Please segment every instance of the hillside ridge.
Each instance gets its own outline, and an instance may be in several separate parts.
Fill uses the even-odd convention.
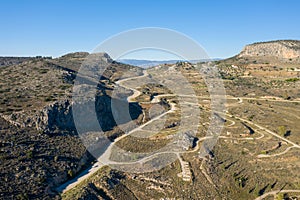
[[[285,60],[289,60],[293,59],[298,60],[300,59],[300,41],[298,40],[274,40],[276,41],[257,42],[252,44],[246,45],[243,49],[237,56],[238,58],[245,57],[272,57]]]

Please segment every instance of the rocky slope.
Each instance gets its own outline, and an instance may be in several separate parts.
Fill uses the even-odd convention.
[[[30,57],[0,57],[0,67],[5,66],[13,65],[22,63],[23,62],[27,60],[34,59]]]
[[[199,159],[197,151],[182,155],[183,163],[175,162],[158,171],[149,173],[135,174],[117,172],[108,168],[103,168],[93,175],[62,195],[62,199],[253,199],[271,191],[284,188],[299,189],[299,166],[298,151],[291,151],[285,154],[285,147],[275,150],[284,154],[279,156],[268,151],[274,147],[278,148],[278,137],[274,137],[264,130],[269,129],[277,133],[277,127],[283,124],[290,129],[295,138],[286,137],[293,142],[299,142],[299,127],[297,121],[297,117],[294,112],[299,109],[299,101],[300,97],[299,88],[300,81],[299,64],[291,57],[285,57],[286,53],[276,55],[271,48],[265,47],[255,50],[256,44],[246,48],[248,53],[242,52],[239,56],[229,59],[215,62],[220,72],[228,98],[226,107],[229,115],[226,119],[222,136],[213,150],[213,158],[205,160]],[[207,96],[207,88],[201,77],[197,76],[197,69],[189,64],[179,63],[174,67],[168,66],[146,69],[149,75],[160,73],[160,68],[169,67],[181,71],[194,86],[196,95]],[[145,149],[149,150],[155,144],[154,139],[150,142],[141,142],[136,140],[123,138],[117,146],[133,152],[140,152]],[[139,89],[142,93],[138,100],[142,102],[148,101],[147,95],[152,96],[152,94],[169,93],[165,90],[161,91],[147,85]],[[201,138],[206,131],[206,120],[209,125],[210,112],[202,112],[201,123],[197,137]],[[182,178],[183,170],[190,169],[193,179],[189,182],[185,182]],[[199,104],[203,111],[210,111],[205,102],[201,100]],[[161,135],[169,134],[173,126],[166,126],[166,130],[161,130]],[[180,116],[172,116],[172,125]],[[271,156],[266,159],[260,159],[258,155]],[[256,127],[253,123],[261,125],[264,129]],[[253,129],[249,135],[249,128]],[[257,52],[263,52],[257,56]],[[158,141],[163,141],[161,137]],[[291,199],[295,195],[291,194]],[[275,44],[276,48],[280,48]]]
[[[272,184],[274,177],[262,177],[267,173],[263,171],[254,176],[252,172],[257,169],[256,164],[251,165],[253,157],[235,146],[235,142],[227,142],[214,151],[215,155],[215,162],[203,162],[197,158],[196,152],[184,155],[183,160],[189,162],[193,178],[192,182],[186,183],[177,175],[181,172],[181,165],[178,161],[158,171],[144,174],[130,174],[104,168],[75,188],[60,196],[55,192],[56,188],[82,171],[94,161],[78,136],[72,114],[74,106],[83,105],[91,103],[90,99],[96,99],[93,103],[96,108],[98,122],[101,126],[111,141],[123,133],[116,125],[112,115],[111,105],[112,93],[116,86],[114,82],[131,74],[141,75],[141,69],[113,61],[107,54],[103,53],[91,55],[85,52],[68,54],[56,59],[44,58],[33,58],[0,67],[0,199],[112,199],[162,199],[166,197],[183,199],[250,199],[264,192],[265,185]],[[269,118],[276,114],[290,118],[285,123],[291,122],[292,137],[299,138],[296,132],[299,123],[289,113],[280,111],[288,109],[286,101],[300,99],[299,95],[300,73],[296,54],[299,50],[298,41],[276,41],[249,45],[236,57],[222,61],[215,61],[225,85],[227,94],[238,98],[242,97],[254,99],[236,103],[232,99],[228,102],[234,105],[231,111],[252,121],[264,122],[270,127],[274,126],[273,122],[281,117]],[[198,95],[207,94],[207,89],[199,76],[194,76],[197,72],[195,68],[187,64],[178,63],[178,67],[195,87]],[[139,101],[143,102],[155,94],[166,93],[171,93],[159,87],[150,85],[141,87],[142,94]],[[130,115],[139,123],[141,122],[141,106],[149,110],[149,104],[137,104],[130,104]],[[72,97],[72,90],[84,92],[95,83],[97,84],[96,94],[85,93],[79,101],[73,102]],[[261,97],[272,96],[272,99],[282,99],[284,107],[275,110],[278,103],[256,101]],[[257,153],[264,150],[264,142],[257,145],[254,139],[252,144],[240,143]],[[227,127],[235,137],[241,137],[241,128],[234,124]],[[118,104],[123,107],[123,100],[132,93],[127,89],[123,88]],[[198,166],[204,166],[212,180],[218,187],[214,188]],[[88,116],[83,116],[82,124],[86,124],[92,134],[93,128]],[[125,146],[134,150],[141,146],[128,140],[124,142]],[[206,122],[198,133],[199,138],[204,135]],[[165,126],[166,133],[176,129],[176,126]],[[172,115],[170,125],[178,120],[177,115]],[[260,169],[269,168],[271,164],[267,161],[265,166],[261,165]],[[152,147],[154,142],[145,143],[144,148]],[[104,72],[98,67],[103,64],[108,67]],[[87,70],[78,71],[84,62]],[[80,80],[74,88],[75,77],[79,76]],[[203,112],[203,119],[208,119],[209,113]],[[299,110],[298,102],[290,106]],[[206,108],[206,101],[202,101],[201,108]],[[282,169],[289,169],[284,164],[289,162],[282,162]],[[279,181],[276,187],[281,188],[284,184]],[[271,172],[279,177],[283,177],[276,171]],[[96,79],[102,73],[101,81]],[[246,154],[250,159],[244,161]],[[294,173],[299,174],[295,167]],[[266,140],[270,137],[262,137]],[[283,172],[287,174],[293,171]],[[246,182],[241,184],[237,181]]]
[[[97,91],[93,96],[96,100],[95,104],[98,120],[101,126],[112,140],[123,132],[115,128],[116,125],[111,112],[111,91],[114,85],[114,80],[118,80],[125,72],[140,73],[140,69],[115,62],[105,53],[94,54],[82,53],[73,53],[54,59],[40,57],[24,59],[16,59],[0,68],[0,105],[0,176],[0,199],[37,199],[58,198],[55,188],[78,173],[91,163],[94,159],[87,151],[77,134],[72,114],[72,108],[74,104],[72,100],[72,89],[76,76],[81,76],[82,84],[77,87],[86,87],[90,84],[95,84],[93,77],[85,77],[77,72],[88,55],[90,58],[87,67],[94,67],[96,72],[101,63],[106,63],[107,67],[100,81],[96,79]],[[131,106],[133,115],[137,119],[141,112],[139,106]],[[130,91],[124,90],[124,96],[129,95]],[[82,103],[89,103],[87,98]],[[8,58],[2,60],[12,60]]]

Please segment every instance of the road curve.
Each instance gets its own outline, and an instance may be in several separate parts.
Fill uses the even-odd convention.
[[[105,152],[100,158],[102,162],[98,161],[91,167],[85,170],[73,179],[63,184],[56,188],[57,191],[60,192],[64,193],[73,188],[86,179],[92,175],[101,168],[107,164],[103,164],[103,160],[106,163],[110,164],[111,163],[116,164],[109,160],[109,156],[111,155],[111,151],[114,144],[120,140],[135,132],[136,131],[140,130],[145,126],[153,122],[154,121],[159,119],[167,114],[176,110],[175,104],[171,102],[171,109],[150,120],[142,125],[130,131],[130,132],[119,137],[112,143],[110,145]],[[134,91],[132,95],[127,98],[128,102],[132,102],[134,98],[135,98],[141,94],[139,91],[133,88],[130,88],[122,84],[126,81],[144,77],[148,76],[148,72],[144,70],[142,76],[132,77],[120,80],[116,82],[116,83],[125,88]],[[142,158],[145,160],[151,158],[149,157],[145,157],[147,158]],[[122,164],[123,163],[117,162],[118,164]],[[165,153],[170,153],[168,152],[162,152]],[[152,156],[156,155],[155,153],[154,155],[150,155]]]
[[[70,180],[56,188],[57,191],[60,192],[64,193],[73,188],[80,183],[92,175],[97,171],[104,166],[101,162],[97,161],[92,167],[90,167],[82,172],[74,178],[71,180]],[[129,88],[123,85],[122,83],[126,81],[144,77],[148,76],[148,75],[147,71],[143,71],[143,75],[139,76],[126,78],[115,82],[118,84],[127,89],[129,89],[133,91],[134,93],[130,96],[127,98],[128,102],[132,102],[134,98],[136,98],[141,93],[139,91],[133,88]]]
[[[270,195],[274,195],[274,196],[279,193],[300,193],[300,190],[274,190],[276,191],[272,191],[264,194],[256,198],[255,200],[262,200],[268,196]]]
[[[64,193],[73,188],[86,179],[92,175],[97,171],[105,165],[98,161],[91,167],[87,169],[82,172],[75,178],[67,182],[56,188],[57,191]],[[175,104],[171,104],[171,109],[168,111],[150,120],[144,124],[130,131],[129,133],[118,138],[110,145],[105,153],[102,158],[103,160],[107,160],[109,164],[109,157],[111,153],[112,146],[118,141],[138,130],[140,130],[145,126],[162,117],[170,112],[172,112],[176,109]],[[149,75],[145,69],[143,75],[134,77],[126,78],[118,81],[115,83],[125,88],[133,91],[133,94],[127,98],[127,102],[133,102],[135,98],[139,96],[142,93],[134,88],[127,87],[126,85],[122,84],[127,81],[145,77]],[[263,130],[276,137],[293,145],[293,146],[286,149],[284,153],[285,153],[292,148],[300,148],[300,146],[293,142],[285,138],[280,136],[273,132],[253,122],[237,117],[236,118],[246,122],[257,127],[262,130]],[[269,195],[275,195],[281,192],[300,192],[300,190],[277,190],[265,194],[255,199],[256,200],[261,200]],[[238,100],[239,104],[243,103],[243,100],[266,100],[264,99],[249,98],[237,97],[227,97],[227,99],[233,99]],[[173,94],[161,94],[163,95],[158,95],[154,97],[151,103],[158,103],[162,97],[177,96]],[[184,97],[195,97],[203,99],[210,99],[210,97],[199,96],[189,95],[177,95]],[[269,100],[267,101],[290,102],[300,102],[300,101],[278,100]],[[190,151],[185,153],[193,152],[198,151],[199,146],[197,142],[197,147]],[[208,138],[204,137],[198,140],[198,142],[202,141]],[[228,126],[233,126],[235,122],[231,119],[232,123]],[[225,136],[220,136],[220,138],[227,139]],[[231,117],[233,116],[225,113],[227,116]],[[147,157],[143,159],[150,159],[150,157]],[[254,139],[252,138],[242,138],[245,139]],[[235,138],[227,138],[229,139],[233,139]],[[177,153],[183,153],[182,151]],[[163,153],[168,153],[167,151]],[[150,156],[157,155],[155,154]]]

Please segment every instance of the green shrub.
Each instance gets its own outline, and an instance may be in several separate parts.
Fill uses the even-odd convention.
[[[74,172],[70,169],[69,171],[68,169],[68,175],[71,179],[74,175]]]
[[[300,79],[298,78],[291,78],[284,80],[287,82],[294,82],[292,83],[299,81]]]
[[[276,200],[283,200],[284,198],[284,197],[283,193],[280,193],[276,195]]]
[[[286,126],[279,126],[278,129],[278,133],[280,136],[284,136],[285,135],[287,131]]]
[[[262,154],[266,154],[269,153],[265,150],[263,150],[259,153]]]
[[[33,158],[33,152],[34,151],[30,150],[28,152],[27,150],[26,156],[28,159]]]
[[[50,70],[46,69],[40,69],[38,70],[40,74],[44,74],[48,72]]]

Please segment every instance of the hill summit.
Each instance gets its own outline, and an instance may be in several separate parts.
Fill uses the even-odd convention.
[[[298,40],[275,40],[277,41],[272,41],[255,43],[248,45],[246,45],[242,51],[236,56],[239,58],[244,58],[251,57],[249,58],[258,57],[265,57],[276,58],[284,61],[285,60],[295,60],[299,61],[300,59],[300,41]]]

